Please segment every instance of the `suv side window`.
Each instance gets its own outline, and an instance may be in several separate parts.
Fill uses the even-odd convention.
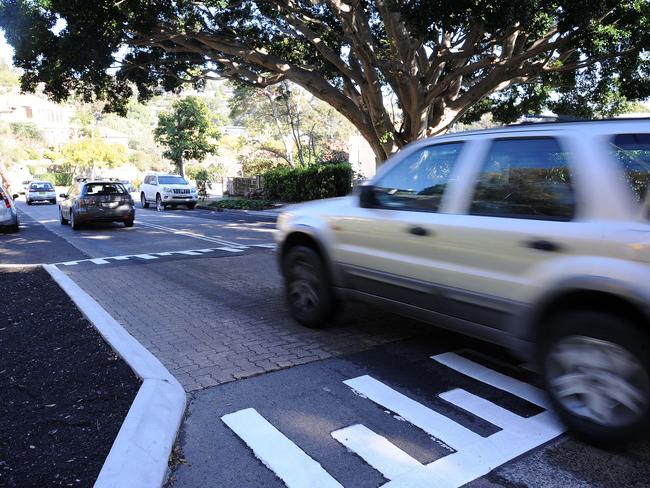
[[[470,209],[470,214],[488,216],[567,221],[573,217],[575,210],[575,198],[571,180],[571,171],[569,165],[569,153],[563,150],[556,139],[549,137],[534,138],[498,139],[493,141],[480,171]]]
[[[619,134],[614,136],[611,142],[613,154],[616,159],[623,168],[628,185],[632,191],[636,201],[641,204],[645,201],[648,206],[650,203],[647,199],[650,194],[650,134]]]
[[[153,177],[151,176],[146,176],[145,180],[145,184],[152,184],[152,181]]]
[[[434,213],[438,210],[443,193],[448,182],[463,145],[462,141],[434,145],[422,148],[408,156],[374,184],[375,190],[375,197],[378,207],[402,210],[429,211]]]

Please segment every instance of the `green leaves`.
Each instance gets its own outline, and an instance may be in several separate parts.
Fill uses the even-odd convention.
[[[187,159],[202,160],[209,154],[216,151],[216,142],[221,135],[212,122],[213,116],[204,102],[196,96],[189,96],[174,102],[171,112],[161,112],[158,117],[158,124],[154,131],[154,136],[157,142],[166,148],[162,155],[178,164],[181,174],[183,171],[183,160]]]
[[[287,202],[296,202],[340,196],[344,196],[351,192],[353,172],[351,165],[346,163],[337,164],[321,164],[295,168],[280,168],[269,171],[263,174],[263,182],[264,196],[272,200]]]

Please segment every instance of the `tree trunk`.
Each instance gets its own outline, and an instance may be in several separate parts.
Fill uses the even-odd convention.
[[[177,162],[178,169],[181,177],[184,178],[185,178],[184,162],[184,158],[182,154],[181,154]]]

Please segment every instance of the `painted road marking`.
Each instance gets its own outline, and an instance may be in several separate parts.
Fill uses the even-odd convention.
[[[247,247],[234,242],[228,241],[224,239],[208,236],[194,232],[183,230],[176,229],[156,224],[139,222],[139,225],[141,225],[163,231],[178,235],[182,235],[184,236],[202,240],[219,244],[231,247]]]
[[[222,421],[240,437],[253,451],[256,457],[272,470],[289,488],[343,488],[320,464],[313,459],[272,425],[252,407],[221,417]]]
[[[242,248],[222,247],[218,247],[220,248],[216,248],[216,249],[229,252],[236,253],[242,252],[245,250]]]
[[[342,382],[349,386],[358,393],[391,411],[438,439],[442,440],[448,445],[455,449],[477,442],[481,439],[479,435],[439,413],[409,398],[370,376],[366,375]]]
[[[141,258],[142,259],[147,260],[158,259],[157,257],[149,254],[135,254],[137,255],[133,255],[133,257]]]
[[[367,463],[380,472],[387,480],[393,480],[411,470],[423,466],[418,461],[381,436],[362,425],[358,424],[331,433],[332,437],[364,459]]]
[[[240,253],[251,247],[260,247],[262,246],[239,247],[235,248],[226,246],[221,247],[184,250],[176,251],[158,252],[143,254],[115,256],[110,256],[73,261],[55,263],[55,265],[59,265],[72,266],[88,262],[99,265],[108,264],[112,261],[125,261],[134,258],[138,258],[146,260],[150,260],[176,255],[197,256],[216,251],[223,251],[231,253]]]
[[[509,392],[545,409],[551,408],[543,391],[531,385],[490,369],[454,353],[450,352],[432,356],[432,359],[457,371],[499,389]]]
[[[358,394],[393,412],[452,448],[454,452],[427,464],[422,464],[388,440],[362,425],[357,424],[332,432],[331,436],[383,475],[388,481],[381,488],[414,488],[429,487],[458,488],[484,475],[517,457],[561,435],[565,430],[552,412],[547,410],[527,418],[519,415],[461,388],[455,388],[438,395],[440,399],[500,428],[496,433],[486,437],[477,434],[444,415],[425,406],[368,375],[342,381]],[[222,417],[225,423],[251,447],[258,458],[289,486],[326,486],[320,479],[324,471],[319,464],[317,474],[302,466],[302,457],[314,461],[252,409],[247,409]],[[446,353],[431,357],[436,361],[476,380],[512,394],[542,407],[548,405],[543,391],[533,386],[505,375],[453,353]],[[301,456],[283,464],[279,459],[286,454],[276,450],[278,435],[282,437],[281,442],[287,450],[299,452]],[[301,484],[293,484],[296,470],[300,471]],[[233,423],[225,420],[235,415],[239,422]],[[271,431],[273,435],[260,433],[265,430]]]

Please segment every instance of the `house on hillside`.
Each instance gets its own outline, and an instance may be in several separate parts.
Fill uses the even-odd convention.
[[[37,95],[11,91],[0,96],[0,121],[11,123],[33,123],[41,132],[46,143],[51,146],[61,146],[70,140],[71,120],[75,113],[74,107],[56,104],[45,98]]]

